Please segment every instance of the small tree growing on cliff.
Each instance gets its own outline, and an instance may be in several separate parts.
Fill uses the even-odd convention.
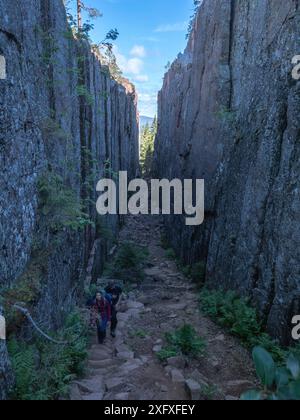
[[[77,0],[77,19],[78,31],[82,31],[83,27],[82,12],[83,10],[87,12],[90,18],[97,18],[102,16],[102,14],[99,10],[95,8],[91,8],[85,5],[82,0]]]
[[[191,33],[193,29],[194,22],[199,8],[202,3],[203,0],[194,0],[194,12],[190,19],[189,27],[188,28],[188,32],[186,36],[187,40],[189,38]]]
[[[87,14],[90,19],[94,19],[100,17],[102,17],[102,13],[98,9],[89,7],[84,4],[82,0],[76,0],[76,18],[70,10],[69,4],[73,4],[73,0],[68,0],[64,2],[67,12],[68,21],[70,25],[72,30],[77,36],[89,39],[89,32],[95,27],[88,19],[85,23],[83,20],[83,11]]]
[[[76,0],[77,12],[77,19],[73,17],[73,16],[68,7],[73,0],[66,0],[65,4],[67,11],[68,20],[71,28],[73,32],[77,37],[86,39],[91,42],[89,35],[90,31],[95,27],[88,19],[86,22],[83,22],[83,12],[87,13],[89,18],[93,19],[104,16],[98,9],[89,7],[84,4],[82,0]],[[119,36],[119,31],[115,28],[110,30],[106,35],[106,37],[99,43],[91,45],[94,50],[99,52],[102,57],[103,64],[106,64],[109,68],[111,74],[116,80],[120,79],[122,75],[116,61],[116,58],[113,52],[113,42],[117,40]]]

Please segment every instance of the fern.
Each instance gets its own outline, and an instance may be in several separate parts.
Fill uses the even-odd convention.
[[[33,390],[37,384],[36,356],[37,354],[35,346],[28,346],[19,342],[15,338],[8,342],[8,350],[10,354],[12,362],[12,366],[14,370],[15,374],[16,381],[14,395],[15,399],[21,399],[30,400],[32,395]]]
[[[80,316],[77,312],[73,312],[67,319],[64,328],[57,333],[57,339],[62,340],[67,340],[71,344],[60,346],[37,338],[32,344],[27,344],[13,338],[8,341],[8,348],[14,371],[16,380],[15,388],[12,397],[17,400],[55,400],[62,396],[67,396],[70,382],[79,375],[84,372],[88,341],[86,332],[87,328]]]
[[[223,290],[210,290],[204,289],[200,294],[200,298],[201,308],[203,312],[221,326],[227,328],[229,332],[238,337],[246,347],[251,348],[255,346],[259,346],[263,347],[270,352],[275,359],[280,362],[284,360],[286,353],[269,335],[264,332],[263,326],[259,319],[257,312],[250,304],[249,300],[241,298],[233,291],[224,292]]]

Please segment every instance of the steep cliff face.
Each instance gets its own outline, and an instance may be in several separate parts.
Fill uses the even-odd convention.
[[[206,178],[206,217],[204,225],[196,229],[184,227],[184,220],[179,226],[171,216],[166,220],[172,244],[187,264],[200,259],[206,262],[206,278],[209,285],[236,290],[250,297],[257,306],[271,333],[285,342],[290,341],[291,316],[300,312],[300,235],[299,225],[300,205],[299,162],[300,146],[300,85],[291,76],[293,56],[299,53],[300,22],[299,2],[295,0],[280,1],[242,0],[221,1],[203,0],[185,53],[177,59],[165,77],[163,88],[159,95],[159,128],[156,144],[155,169],[159,177]]]
[[[85,269],[94,241],[99,240],[95,261],[103,261],[109,244],[102,236],[103,227],[97,218],[95,204],[96,196],[95,185],[105,171],[128,170],[130,178],[134,176],[138,166],[138,128],[135,89],[129,82],[116,83],[86,41],[76,41],[68,29],[65,11],[62,0],[29,0],[25,2],[0,0],[0,54],[6,58],[7,80],[0,80],[0,210],[0,289],[10,288],[8,295],[12,301],[19,299],[30,305],[34,316],[44,329],[60,327],[65,314],[76,301],[82,290]],[[113,235],[117,234],[120,220],[116,217],[105,220],[105,228],[110,228]],[[71,206],[76,200],[82,204],[82,209],[94,224],[88,224],[80,208],[72,210]],[[7,367],[7,358],[1,357],[0,390],[4,391],[2,369]],[[0,351],[5,351],[2,341]],[[84,229],[77,230],[83,223]]]

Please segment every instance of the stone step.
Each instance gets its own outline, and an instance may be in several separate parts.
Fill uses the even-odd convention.
[[[105,381],[105,386],[107,391],[110,392],[117,388],[118,388],[122,385],[123,385],[126,379],[123,377],[117,376],[119,377],[114,377],[110,378]]]
[[[94,369],[101,368],[110,368],[113,366],[117,366],[120,364],[116,359],[96,360],[91,359],[88,363],[91,368],[96,368]]]
[[[83,397],[77,384],[73,383],[70,388],[69,395],[70,400],[73,401],[79,401],[83,400]]]
[[[88,352],[88,355],[89,359],[94,360],[104,360],[109,359],[113,357],[115,353],[115,349],[112,349],[108,351],[103,349],[96,349]]]
[[[85,393],[99,393],[104,392],[104,382],[102,378],[100,377],[94,377],[94,378],[78,381],[74,383],[78,386],[79,390]]]

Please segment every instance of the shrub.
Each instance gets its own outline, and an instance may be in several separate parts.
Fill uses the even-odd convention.
[[[81,202],[74,191],[64,185],[63,179],[59,175],[49,172],[48,172],[38,180],[39,203],[39,210],[43,216],[47,217],[47,223],[54,232],[60,230],[65,227],[75,230],[79,230],[92,223],[87,214],[83,212]]]
[[[241,400],[300,400],[300,359],[291,353],[286,359],[285,367],[277,366],[274,361],[271,354],[261,347],[255,347],[253,351],[253,357],[258,377],[262,385],[262,389],[258,390],[252,390],[247,392],[242,395]]]
[[[231,333],[239,338],[246,347],[251,348],[258,345],[266,347],[271,353],[276,360],[281,361],[285,358],[285,352],[280,347],[277,342],[264,332],[263,326],[259,319],[257,312],[254,308],[249,305],[249,300],[241,298],[233,291],[225,292],[222,290],[211,290],[204,289],[200,294],[200,298],[201,308],[203,312],[214,320],[218,324],[228,329]]]
[[[96,220],[96,231],[97,237],[105,239],[108,241],[113,241],[114,237],[112,230],[108,225],[105,218],[102,215],[101,217],[98,213]]]
[[[77,86],[76,90],[78,97],[83,98],[87,104],[87,105],[92,106],[94,103],[94,97],[89,91],[86,85],[82,84]]]
[[[177,264],[179,270],[185,275],[183,276],[189,277],[199,288],[203,287],[205,283],[206,267],[206,263],[203,261],[198,262],[191,265],[183,265],[179,260]]]
[[[158,357],[162,360],[175,356],[180,354],[189,357],[197,357],[203,355],[206,345],[204,340],[198,335],[194,328],[190,325],[185,325],[179,329],[178,329],[171,333],[167,333],[166,336],[167,346],[158,353]]]
[[[126,242],[121,245],[113,262],[107,265],[104,273],[106,277],[111,277],[128,282],[134,282],[143,280],[144,277],[143,268],[149,254],[146,248],[138,246],[131,242]]]
[[[166,250],[166,257],[171,260],[176,260],[176,255],[175,251],[171,248],[170,248]]]
[[[161,239],[161,247],[166,250],[169,248],[169,242],[167,237],[166,234],[162,234]]]
[[[169,347],[166,347],[157,353],[157,358],[158,356],[159,360],[163,362],[172,357],[175,357],[179,355],[179,353],[178,351],[173,349]]]
[[[83,374],[87,351],[88,340],[86,326],[78,312],[74,312],[67,317],[64,328],[57,333],[55,338],[59,340],[67,341],[71,344],[59,345],[38,338],[32,344],[27,344],[15,338],[11,338],[8,342],[8,349],[15,374],[16,384],[13,393],[12,398],[18,400],[55,400],[62,396],[67,396],[69,383],[78,375]]]

